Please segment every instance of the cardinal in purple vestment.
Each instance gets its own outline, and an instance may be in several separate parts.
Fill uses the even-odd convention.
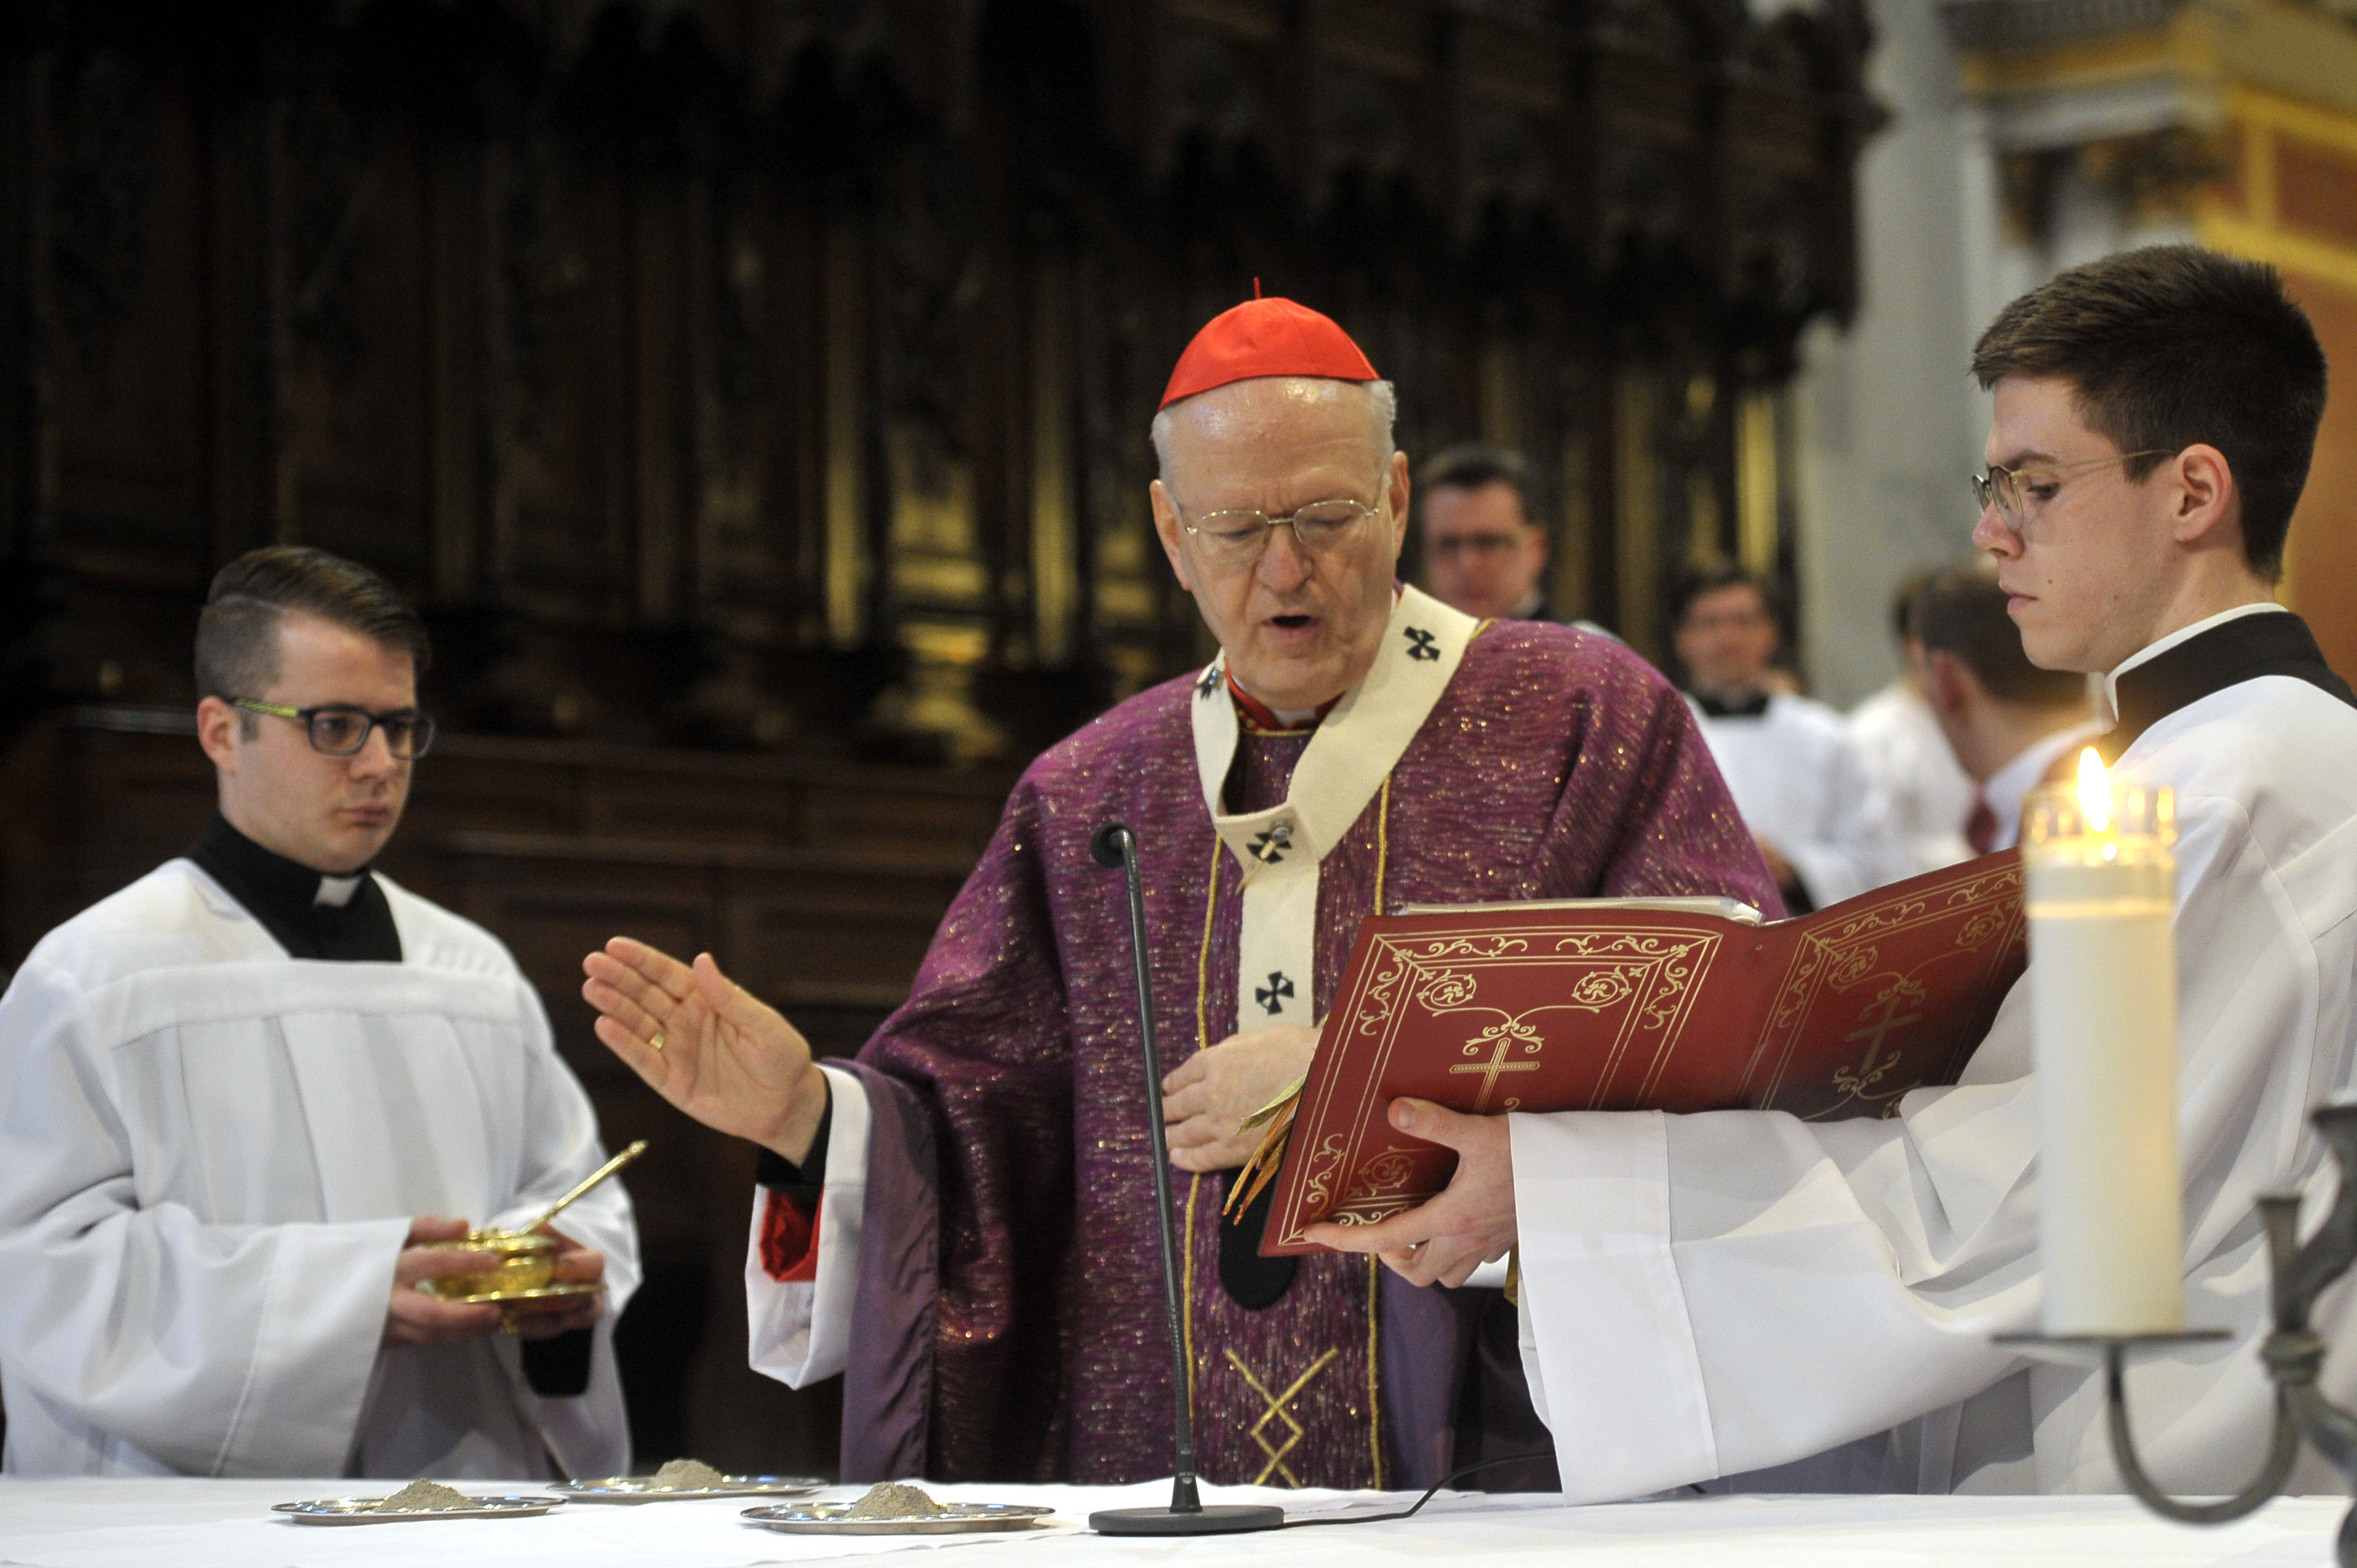
[[[1469,621],[1393,580],[1406,510],[1406,463],[1390,446],[1391,392],[1336,326],[1288,301],[1259,300],[1219,318],[1188,351],[1156,427],[1157,532],[1223,650],[1212,667],[1133,697],[1048,751],[1022,776],[986,853],[941,926],[909,998],[851,1063],[817,1066],[791,1026],[701,957],[691,967],[624,938],[585,961],[601,1038],[676,1105],[762,1145],[763,1199],[747,1273],[757,1367],[796,1382],[844,1374],[843,1476],[1125,1483],[1169,1474],[1173,1402],[1189,1399],[1206,1480],[1339,1487],[1424,1486],[1468,1461],[1548,1448],[1523,1383],[1512,1309],[1493,1288],[1414,1287],[1368,1256],[1258,1257],[1262,1205],[1224,1217],[1228,1179],[1252,1141],[1235,1123],[1302,1071],[1361,918],[1410,905],[1593,897],[1725,895],[1780,914],[1773,886],[1677,692],[1621,644],[1559,625]],[[1135,830],[1145,886],[1153,1000],[1169,1072],[1159,1106],[1145,1092],[1123,883],[1091,857],[1091,834],[1114,820]],[[1147,1124],[1169,1122],[1179,1212],[1188,1388],[1175,1388],[1163,1305]],[[1490,1479],[1489,1485],[1553,1485],[1550,1459]]]

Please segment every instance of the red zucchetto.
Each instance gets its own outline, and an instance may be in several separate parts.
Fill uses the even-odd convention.
[[[1381,379],[1358,345],[1331,318],[1286,298],[1256,297],[1220,314],[1201,328],[1179,358],[1159,406],[1165,408],[1177,401],[1233,381],[1270,376],[1311,376],[1364,382]]]

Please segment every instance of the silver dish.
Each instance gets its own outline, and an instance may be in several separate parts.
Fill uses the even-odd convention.
[[[1028,1530],[1055,1511],[1050,1507],[1035,1505],[952,1503],[942,1505],[945,1511],[938,1515],[897,1519],[847,1517],[854,1504],[844,1502],[771,1505],[745,1509],[742,1516],[748,1521],[780,1532],[854,1535],[939,1534]]]
[[[473,1497],[469,1499],[475,1506],[469,1509],[379,1510],[375,1505],[382,1499],[352,1498],[284,1503],[273,1506],[272,1512],[284,1514],[297,1522],[318,1525],[358,1525],[429,1520],[537,1517],[565,1505],[565,1499],[560,1497],[525,1495]]]
[[[630,1505],[678,1500],[802,1496],[823,1489],[829,1483],[815,1477],[761,1476],[729,1476],[721,1487],[700,1488],[657,1487],[648,1477],[597,1478],[575,1480],[555,1484],[551,1490],[577,1502]]]

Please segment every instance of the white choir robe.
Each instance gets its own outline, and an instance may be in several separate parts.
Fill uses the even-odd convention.
[[[436,1347],[381,1347],[395,1262],[413,1216],[430,1212],[493,1226],[527,1222],[603,1161],[591,1105],[555,1052],[541,1003],[503,947],[485,931],[381,877],[405,956],[401,963],[294,961],[244,909],[188,860],[175,860],[48,934],[0,1001],[0,1373],[8,1474],[505,1477],[625,1473],[629,1444],[609,1330],[639,1280],[635,1228],[621,1184],[610,1181],[567,1209],[558,1228],[604,1255],[608,1293],[584,1395],[542,1399],[529,1389],[512,1337]]]
[[[1774,1112],[1513,1114],[1510,1122],[1519,1228],[1526,1369],[1555,1441],[1567,1495],[1599,1501],[1792,1463],[1890,1430],[1898,1490],[2118,1491],[2094,1374],[2022,1359],[1990,1337],[2038,1327],[2036,1120],[2027,985],[2016,985],[1958,1086],[1907,1094],[1895,1119],[1807,1123]],[[2305,1187],[2311,1223],[2330,1199],[2332,1175],[2305,1113],[2347,1084],[2357,1036],[2357,714],[2305,681],[2268,675],[2201,698],[2154,724],[2122,754],[2120,771],[2177,789],[2180,1102],[2189,1324],[2233,1330],[2232,1343],[2136,1363],[2128,1380],[2140,1451],[2159,1484],[2179,1493],[2228,1493],[2245,1483],[2265,1450],[2273,1397],[2252,1348],[2265,1326],[2268,1270],[2253,1200],[2286,1182]],[[2318,1326],[2343,1344],[2357,1326],[2334,1294]],[[2341,1489],[2310,1454],[2295,1489]],[[2325,1384],[2347,1396],[2347,1361],[2334,1359]]]
[[[1912,873],[1889,832],[1888,803],[1838,712],[1811,699],[1774,694],[1761,716],[1711,717],[1694,705],[1701,730],[1749,831],[1773,844],[1803,881],[1815,907],[1822,908]]]
[[[1963,834],[1975,798],[1974,783],[1957,760],[1928,703],[1902,681],[1894,682],[1860,703],[1846,717],[1846,724],[1870,775],[1881,788],[1889,810],[1889,828],[1907,875],[1932,871],[1970,857],[1972,852]]]

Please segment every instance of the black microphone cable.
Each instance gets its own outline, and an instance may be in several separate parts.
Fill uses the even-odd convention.
[[[1398,1520],[1413,1518],[1441,1490],[1456,1480],[1480,1471],[1508,1464],[1555,1459],[1555,1452],[1551,1449],[1489,1458],[1454,1470],[1434,1484],[1412,1505],[1405,1509],[1383,1513],[1341,1517],[1322,1517],[1288,1520],[1278,1528],[1285,1529],[1342,1525]]]

